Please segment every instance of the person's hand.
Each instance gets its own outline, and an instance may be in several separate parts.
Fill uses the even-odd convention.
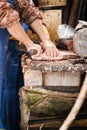
[[[45,51],[44,51],[47,56],[53,57],[57,57],[59,53],[59,52],[55,45],[54,44],[51,40],[47,40],[42,43],[41,41],[41,45]]]
[[[29,51],[31,55],[35,55],[36,57],[41,55],[42,54],[42,50],[40,45],[36,44],[34,44],[33,41],[31,45],[30,43],[28,47],[28,45],[26,46],[28,53]]]

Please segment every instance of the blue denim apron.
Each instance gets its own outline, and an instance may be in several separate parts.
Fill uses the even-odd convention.
[[[3,95],[3,90],[5,94],[7,95],[7,92],[5,90],[5,86],[4,88],[5,84],[7,84],[6,78],[7,80],[6,76],[7,78],[6,71],[6,67],[7,55],[6,57],[7,53],[7,47],[9,34],[8,34],[7,30],[4,29],[0,29],[0,128],[3,128],[2,119],[2,115],[5,108],[6,111],[6,101],[5,103],[4,100],[5,102],[6,96],[4,98]],[[4,101],[5,107],[4,105],[3,108],[1,104],[3,104],[3,103]]]
[[[9,34],[7,30],[5,29],[0,29],[0,129],[13,130],[20,130],[19,124],[20,120],[19,100],[18,94],[19,88],[23,86],[23,77],[20,63],[22,52],[17,51],[16,48],[16,41],[13,41],[9,40]],[[14,0],[8,0],[8,2],[12,4],[14,7]],[[26,31],[27,29],[27,28],[25,24],[23,24],[23,28],[24,27]]]

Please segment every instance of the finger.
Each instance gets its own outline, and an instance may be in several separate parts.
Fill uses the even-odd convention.
[[[47,56],[51,56],[51,51],[50,50],[46,50],[45,52]]]
[[[38,56],[41,54],[42,50],[40,46],[38,44],[37,46],[36,44],[35,49],[37,52],[37,53],[33,55]]]
[[[50,55],[51,57],[55,57],[56,56],[55,49],[53,47],[50,51]]]
[[[27,64],[30,65],[31,65],[32,60],[28,58],[29,59],[26,59]]]
[[[56,50],[54,46],[51,48],[51,57],[55,57],[56,55]]]
[[[42,60],[42,57],[38,56],[38,57],[33,55],[32,58],[34,60]]]
[[[53,48],[53,57],[57,57],[57,52],[55,48]]]
[[[38,48],[37,54],[33,55],[34,56],[38,57],[39,56],[42,54],[42,50],[41,49],[39,50]]]
[[[58,57],[58,56],[60,52],[56,47],[54,50],[54,57]]]

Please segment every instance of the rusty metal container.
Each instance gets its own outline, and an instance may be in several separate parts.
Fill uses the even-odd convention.
[[[65,6],[66,4],[66,0],[38,0],[39,7],[47,7],[60,6]]]

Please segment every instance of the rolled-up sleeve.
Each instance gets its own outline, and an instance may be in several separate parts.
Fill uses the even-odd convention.
[[[35,6],[33,2],[31,1],[33,0],[16,0],[15,8],[19,13],[19,14],[21,21],[25,23],[26,23],[29,27],[31,23],[37,19],[41,19],[42,20],[43,19],[39,12],[38,8],[36,7]]]
[[[12,24],[17,23],[15,22],[19,21],[19,13],[15,10],[12,8],[11,4],[8,3],[7,0],[0,0],[0,28],[6,28]]]

